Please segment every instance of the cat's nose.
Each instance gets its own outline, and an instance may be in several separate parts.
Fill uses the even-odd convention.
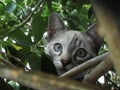
[[[64,67],[70,63],[70,60],[66,60],[62,59],[61,61]]]

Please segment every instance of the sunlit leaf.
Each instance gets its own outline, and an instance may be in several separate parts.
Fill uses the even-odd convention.
[[[16,3],[12,1],[8,3],[6,7],[6,11],[9,13],[11,13],[15,10],[16,6]]]
[[[19,50],[23,48],[17,45],[13,44],[11,45],[17,50]]]

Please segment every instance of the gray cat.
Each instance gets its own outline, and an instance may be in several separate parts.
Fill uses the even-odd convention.
[[[102,45],[103,41],[104,40],[100,37],[98,35],[95,30],[96,30],[96,25],[92,25],[86,32],[82,33],[78,31],[72,30],[67,30],[67,29],[64,24],[62,20],[58,14],[54,12],[52,12],[48,20],[48,43],[46,47],[46,53],[52,57],[53,58],[53,62],[57,70],[59,76],[60,75],[64,73],[77,65],[78,65],[90,59],[91,58],[95,57],[97,55],[101,45]]]

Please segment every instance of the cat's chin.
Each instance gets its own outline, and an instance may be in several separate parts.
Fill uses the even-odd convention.
[[[70,70],[70,69],[74,67],[74,65],[73,64],[69,64],[65,66],[59,61],[54,61],[54,64],[56,68],[59,75],[60,75]]]
[[[60,68],[60,69],[64,71],[64,73],[68,71],[74,67],[72,64],[68,64],[67,66]]]
[[[63,69],[63,64],[62,63],[58,61],[54,61],[54,64],[57,69]]]
[[[68,66],[62,67],[58,67],[60,68],[56,67],[57,69],[58,74],[59,76],[70,70],[75,66],[71,64],[66,65]]]
[[[66,71],[67,71],[73,68],[74,67],[73,64],[69,64],[65,67],[64,67]]]

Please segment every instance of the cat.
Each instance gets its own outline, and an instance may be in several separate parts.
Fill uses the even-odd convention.
[[[68,30],[65,26],[63,21],[59,15],[55,12],[52,12],[48,19],[48,44],[46,46],[45,52],[53,58],[53,63],[57,69],[58,75],[60,75],[64,73],[74,67],[96,56],[97,55],[100,48],[103,42],[103,40],[96,32],[96,24],[91,26],[88,30],[82,33],[79,31],[72,30]],[[81,75],[82,77],[82,74],[78,75],[80,76]]]

